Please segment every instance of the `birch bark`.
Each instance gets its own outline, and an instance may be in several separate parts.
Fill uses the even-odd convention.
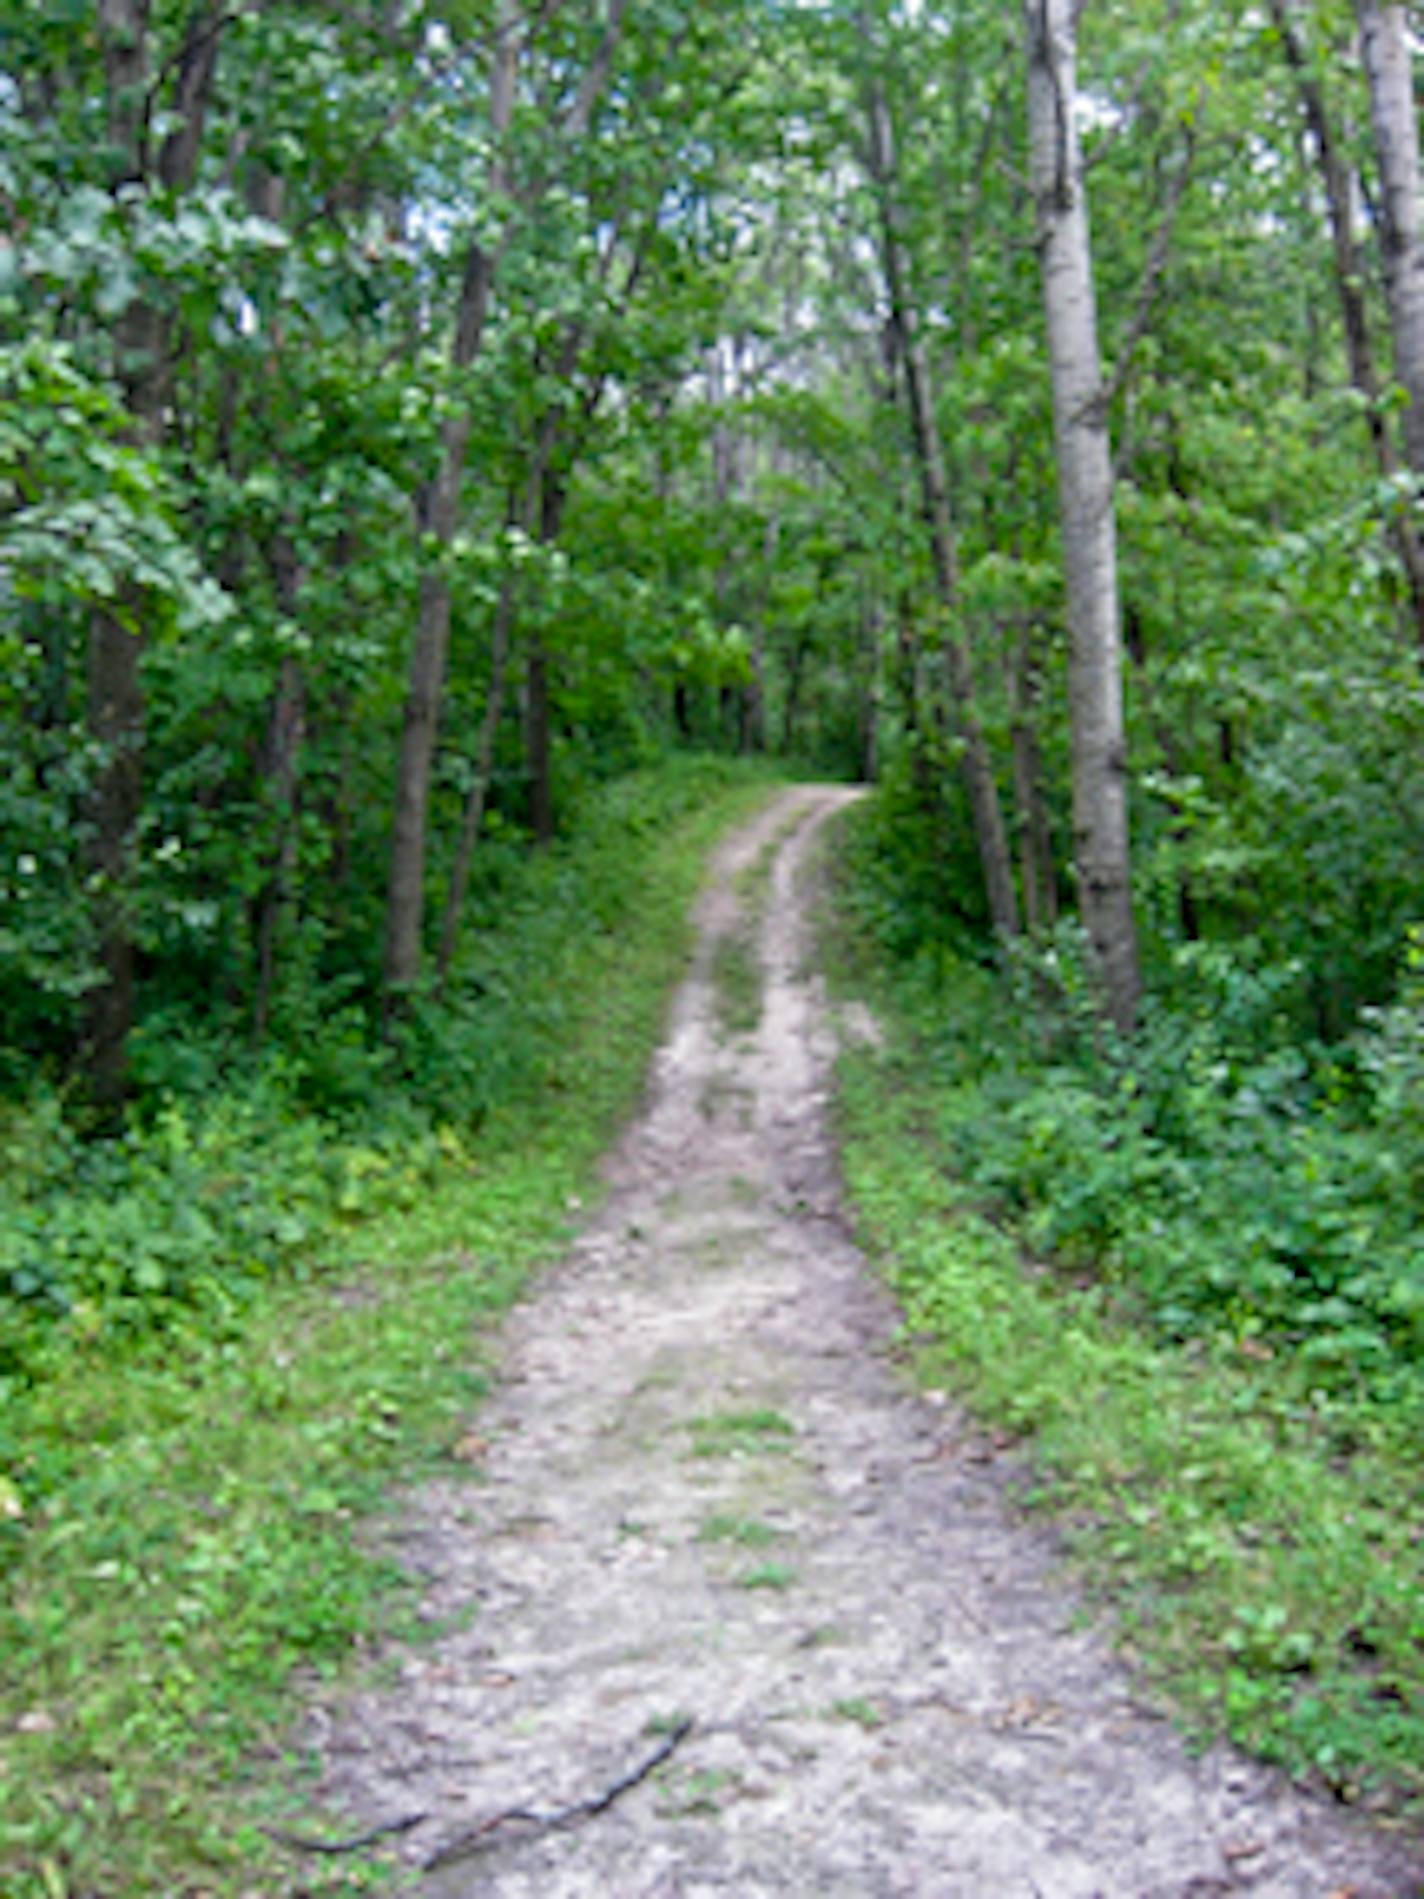
[[[1358,10],[1382,189],[1382,216],[1386,285],[1394,342],[1396,376],[1410,397],[1403,419],[1406,450],[1413,472],[1424,475],[1424,250],[1420,227],[1420,151],[1405,7],[1358,0]]]
[[[1074,10],[1072,0],[1026,0],[1031,165],[1050,356],[1070,638],[1070,698],[1075,854],[1082,914],[1095,954],[1108,1016],[1121,1033],[1135,1026],[1140,995],[1140,973],[1131,893],[1120,622],[1112,467],[1098,339],[1089,226],[1074,108],[1076,94]]]

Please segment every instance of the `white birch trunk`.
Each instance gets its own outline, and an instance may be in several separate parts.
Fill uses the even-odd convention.
[[[1071,652],[1070,679],[1075,855],[1082,915],[1096,955],[1109,1017],[1121,1032],[1135,1025],[1141,987],[1131,894],[1120,625],[1112,467],[1098,344],[1090,238],[1074,107],[1076,92],[1073,0],[1026,0],[1031,160],[1050,356]]]
[[[1424,473],[1424,252],[1420,231],[1420,152],[1405,7],[1358,0],[1358,10],[1381,179],[1386,283],[1394,342],[1396,376],[1410,398],[1404,414],[1405,445],[1410,465],[1416,474]]]

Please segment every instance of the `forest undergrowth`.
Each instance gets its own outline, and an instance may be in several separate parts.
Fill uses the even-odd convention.
[[[311,1060],[343,1063],[342,1100],[313,1101],[313,1075],[254,1069],[201,1101],[169,1093],[112,1143],[83,1146],[51,1099],[8,1111],[0,1218],[5,1270],[31,1274],[30,1298],[8,1303],[0,1399],[0,1888],[7,1896],[277,1891],[276,1851],[260,1825],[280,1818],[273,1787],[300,1777],[282,1757],[294,1670],[334,1671],[381,1634],[421,1635],[409,1582],[357,1528],[400,1482],[429,1470],[469,1472],[468,1419],[482,1388],[478,1332],[560,1245],[595,1183],[594,1164],[638,1089],[687,940],[687,914],[712,836],[765,795],[766,775],[724,760],[684,759],[603,788],[568,842],[506,871],[486,893],[476,941],[449,1003],[413,1020],[394,1049],[337,1037]],[[355,1875],[316,1868],[303,1890],[352,1892]]]
[[[1417,1258],[1424,1129],[1420,1116],[1422,960],[1409,962],[1399,1000],[1335,1047],[1309,1043],[1283,1005],[1284,976],[1221,948],[1190,944],[1161,972],[1142,1032],[1128,1045],[1105,1033],[1094,1011],[1079,944],[1066,933],[995,972],[924,909],[898,826],[905,813],[884,797],[851,814],[824,931],[836,978],[872,1000],[887,1033],[883,1048],[858,1048],[843,1061],[841,1111],[846,1176],[861,1232],[904,1304],[904,1338],[920,1374],[1020,1445],[1034,1474],[1024,1501],[1052,1512],[1097,1596],[1113,1605],[1125,1647],[1201,1741],[1222,1733],[1347,1799],[1417,1825],[1424,1794],[1424,1503],[1418,1452],[1424,1418],[1424,1289]]]

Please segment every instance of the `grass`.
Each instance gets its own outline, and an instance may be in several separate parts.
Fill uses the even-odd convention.
[[[740,923],[719,938],[713,952],[711,970],[718,1020],[724,1035],[731,1036],[754,1033],[762,1016],[764,983],[762,966],[747,924]]]
[[[867,1731],[873,1731],[884,1725],[884,1716],[873,1704],[861,1698],[849,1698],[840,1700],[833,1704],[831,1712],[835,1717],[854,1723]]]
[[[725,1797],[735,1793],[741,1784],[741,1777],[735,1770],[714,1768],[690,1770],[679,1776],[669,1776],[663,1781],[664,1792],[657,1809],[663,1818],[714,1818],[720,1816]]]
[[[552,1085],[490,1120],[398,1209],[323,1235],[252,1303],[196,1312],[125,1351],[77,1337],[7,1420],[44,1486],[21,1475],[22,1515],[0,1510],[0,1558],[9,1591],[0,1622],[0,1890],[7,1899],[293,1891],[294,1868],[260,1828],[291,1817],[304,1766],[288,1739],[300,1702],[292,1676],[332,1677],[386,1635],[418,1639],[414,1586],[359,1531],[397,1485],[432,1470],[479,1485],[461,1447],[483,1385],[479,1336],[565,1241],[573,1208],[596,1192],[594,1161],[635,1096],[687,946],[686,913],[712,836],[766,794],[745,782],[722,786],[693,820],[640,843],[635,905],[619,924],[570,944],[559,971],[566,1056]],[[303,1893],[353,1893],[379,1874],[303,1861]]]
[[[688,1427],[692,1436],[692,1454],[697,1457],[733,1456],[785,1449],[795,1434],[795,1426],[780,1413],[766,1408],[713,1414],[693,1419]]]
[[[859,943],[833,942],[840,978],[866,985],[888,1040],[883,1052],[861,1048],[842,1060],[840,1108],[845,1174],[860,1233],[903,1302],[905,1344],[925,1384],[947,1387],[975,1416],[1016,1436],[1037,1478],[1025,1501],[1056,1514],[1093,1588],[1114,1608],[1128,1653],[1171,1698],[1198,1739],[1224,1734],[1295,1773],[1325,1782],[1341,1798],[1420,1813],[1424,1808],[1424,1541],[1420,1529],[1418,1467],[1362,1400],[1346,1421],[1339,1396],[1314,1393],[1306,1366],[1223,1339],[1175,1343],[1135,1322],[1129,1306],[1078,1257],[1067,1269],[1031,1246],[1011,1207],[958,1180],[946,1161],[959,1115],[974,1112],[963,1087],[924,1058],[923,1039],[935,1026],[906,1009],[903,992]]]
[[[714,1515],[706,1520],[699,1529],[698,1539],[705,1542],[729,1542],[746,1549],[766,1549],[780,1539],[783,1533],[774,1527],[758,1519],[721,1515]]]
[[[783,1592],[793,1587],[798,1579],[796,1571],[785,1564],[768,1561],[744,1573],[737,1579],[740,1587],[750,1591],[765,1590]]]
[[[754,1033],[760,1024],[763,1008],[765,974],[756,941],[770,891],[772,875],[777,856],[787,839],[803,820],[794,814],[760,850],[755,858],[737,874],[733,884],[741,909],[735,924],[715,943],[710,970],[720,1028],[727,1037]]]

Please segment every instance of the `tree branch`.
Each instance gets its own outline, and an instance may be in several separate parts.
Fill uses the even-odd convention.
[[[1196,150],[1196,129],[1189,125],[1185,129],[1185,148],[1182,160],[1170,184],[1162,217],[1155,232],[1144,269],[1133,319],[1123,340],[1112,376],[1097,399],[1105,416],[1126,385],[1137,350],[1149,330],[1162,280],[1168,261],[1177,218],[1191,176]]]
[[[681,1721],[646,1758],[599,1795],[547,1813],[521,1808],[509,1809],[485,1821],[441,1847],[423,1862],[422,1870],[434,1871],[478,1852],[496,1832],[509,1825],[524,1824],[542,1832],[561,1828],[600,1815],[664,1764],[691,1733],[695,1723],[689,1718]]]
[[[577,96],[564,121],[563,130],[571,140],[586,135],[598,99],[606,83],[622,34],[627,0],[612,0],[608,27],[585,76]]]

